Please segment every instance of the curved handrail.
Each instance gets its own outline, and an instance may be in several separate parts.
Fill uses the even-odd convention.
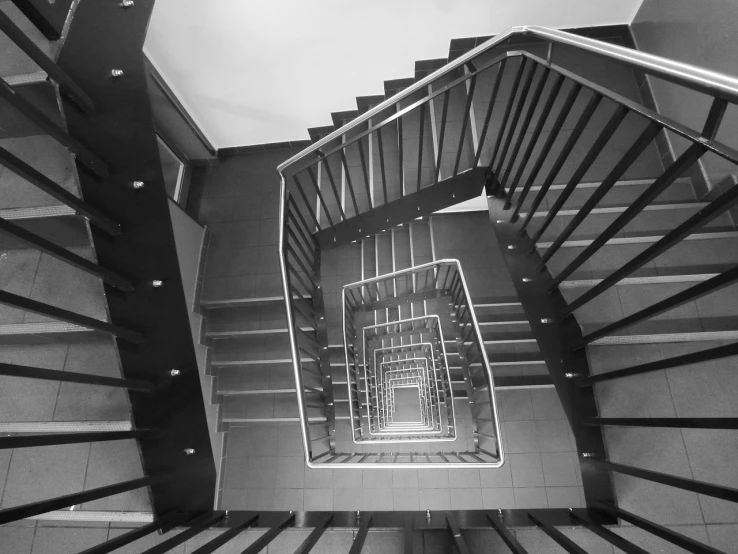
[[[367,121],[387,108],[424,88],[441,77],[463,66],[481,54],[515,36],[532,36],[546,41],[575,47],[643,71],[661,79],[738,104],[738,78],[720,72],[709,70],[693,65],[566,32],[538,26],[516,26],[502,32],[386,100],[285,161],[276,168],[281,175],[285,169],[357,126]]]

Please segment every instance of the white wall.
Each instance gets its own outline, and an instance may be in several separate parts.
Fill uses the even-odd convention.
[[[211,141],[217,148],[309,138],[306,128],[331,124],[330,112],[356,109],[355,97],[383,93],[383,80],[414,76],[414,61],[448,56],[449,39],[496,34],[514,25],[539,25],[560,28],[630,23],[643,0],[211,0],[157,0],[144,50]]]

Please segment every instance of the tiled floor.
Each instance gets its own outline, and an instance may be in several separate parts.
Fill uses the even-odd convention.
[[[443,469],[394,470],[390,469],[354,470],[309,469],[305,467],[299,428],[293,424],[255,425],[230,428],[222,507],[227,509],[383,510],[575,507],[583,505],[580,473],[570,429],[554,391],[549,390],[500,392],[498,396],[503,422],[503,443],[506,447],[507,463],[500,469],[447,470]]]
[[[570,430],[555,392],[550,390],[500,392],[498,396],[507,461],[501,469],[439,470],[312,470],[305,467],[298,425],[291,423],[253,424],[230,427],[226,453],[222,507],[233,509],[322,509],[350,510],[461,509],[529,507],[576,507],[582,505],[581,479]],[[193,206],[201,220],[212,227],[214,249],[209,256],[202,298],[212,299],[280,295],[276,260],[277,164],[295,152],[285,149],[224,158],[218,166],[199,170],[193,182]],[[468,269],[473,294],[482,295],[484,279],[491,279],[495,295],[511,295],[514,291],[507,274],[493,275],[496,263],[488,256],[480,258],[469,245],[445,241],[437,257],[459,257]],[[335,269],[330,276],[347,282],[359,279],[359,249],[350,247],[341,249],[339,259],[332,260],[328,250],[325,262]],[[455,219],[443,218],[433,223],[442,238],[454,236],[442,226],[451,224]],[[337,296],[340,284],[331,280],[324,281],[325,294]],[[266,345],[246,349],[257,357]],[[469,216],[478,220],[469,224],[485,223],[479,214]],[[500,255],[498,250],[485,249],[492,257]]]

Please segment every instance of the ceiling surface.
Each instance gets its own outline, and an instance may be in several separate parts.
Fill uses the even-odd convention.
[[[157,0],[144,48],[145,52],[213,145],[217,148],[307,139],[307,128],[331,124],[330,112],[356,109],[355,97],[383,93],[383,81],[413,76],[415,60],[447,57],[450,39],[496,34],[514,25],[537,25],[565,28],[631,23],[642,0],[375,0],[368,2],[342,0]]]

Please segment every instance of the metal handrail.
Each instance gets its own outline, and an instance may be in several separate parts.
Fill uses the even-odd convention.
[[[312,153],[319,151],[322,147],[402,100],[425,88],[431,83],[465,65],[476,57],[516,36],[530,36],[550,42],[574,47],[609,59],[678,85],[723,99],[733,103],[738,103],[738,79],[732,76],[674,60],[562,31],[539,26],[515,26],[497,35],[452,61],[324,137],[279,165],[276,170],[282,175],[285,169]]]

